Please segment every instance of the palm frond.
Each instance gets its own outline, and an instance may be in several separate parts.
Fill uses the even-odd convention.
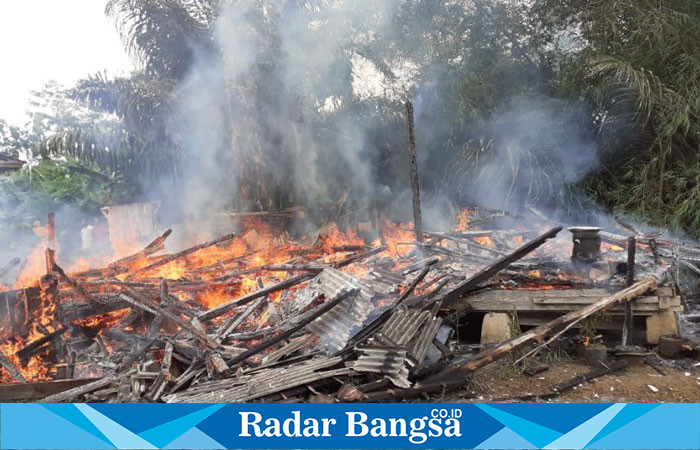
[[[105,13],[115,21],[128,52],[147,74],[166,78],[181,79],[194,62],[197,50],[209,47],[208,30],[211,11],[215,8],[215,3],[202,0],[181,1],[177,0],[108,0]]]

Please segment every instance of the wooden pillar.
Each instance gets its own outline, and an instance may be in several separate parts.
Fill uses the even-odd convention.
[[[406,105],[408,127],[409,149],[409,153],[411,169],[411,179],[413,195],[413,203],[414,225],[415,236],[417,242],[423,242],[422,216],[421,214],[420,195],[419,180],[417,162],[416,144],[415,140],[414,121],[414,112],[412,103],[407,100]]]

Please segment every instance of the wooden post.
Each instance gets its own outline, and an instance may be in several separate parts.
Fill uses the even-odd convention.
[[[406,105],[408,127],[409,151],[411,170],[411,179],[413,195],[414,228],[416,241],[422,243],[423,241],[422,219],[420,201],[420,193],[417,160],[414,125],[414,112],[412,103],[407,100]]]
[[[630,237],[628,240],[628,252],[627,265],[626,284],[628,287],[634,284],[635,267],[636,241],[635,237]],[[621,343],[623,346],[627,344],[629,336],[633,331],[633,321],[632,302],[627,302],[625,305],[625,313]]]
[[[46,267],[46,273],[51,275],[55,261],[56,243],[55,226],[55,214],[52,212],[48,214],[47,223],[47,247],[45,255]]]

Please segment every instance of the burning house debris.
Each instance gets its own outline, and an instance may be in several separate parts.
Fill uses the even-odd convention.
[[[459,225],[449,232],[422,231],[423,241],[417,239],[412,226],[386,223],[378,240],[370,243],[331,224],[316,233],[296,239],[264,222],[264,216],[249,218],[239,234],[228,234],[171,254],[163,254],[164,244],[171,234],[169,229],[144,248],[95,270],[62,268],[55,245],[49,238],[44,264],[26,263],[18,282],[0,292],[0,316],[4,319],[0,359],[3,382],[1,400],[220,402],[269,401],[381,401],[441,393],[464,386],[472,372],[507,355],[531,356],[586,319],[605,311],[607,328],[623,332],[623,343],[642,340],[657,345],[662,335],[678,333],[674,314],[683,309],[672,271],[680,265],[691,265],[700,252],[697,245],[638,235],[636,240],[594,228],[571,227],[572,240],[558,223],[476,208],[462,211]],[[517,314],[520,325],[535,327],[514,336],[506,331],[505,341],[478,354],[458,342],[465,317],[486,313],[482,334],[493,318]],[[585,376],[586,380],[624,367],[617,361]],[[2,275],[20,263],[12,260],[0,270]],[[565,383],[553,391],[558,392],[571,387]]]

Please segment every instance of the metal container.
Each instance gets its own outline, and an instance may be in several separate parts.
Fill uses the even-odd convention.
[[[614,355],[621,358],[626,360],[630,366],[639,366],[643,365],[647,356],[652,354],[644,347],[628,345],[623,346],[617,346],[613,351]]]
[[[571,227],[567,229],[573,234],[573,243],[572,260],[590,263],[595,261],[599,258],[601,251],[601,239],[599,235],[601,228],[597,227]]]
[[[680,353],[682,346],[682,340],[681,336],[675,335],[661,335],[659,342],[659,354],[665,358],[669,358],[670,359],[676,357]]]
[[[606,363],[607,359],[607,349],[604,345],[598,344],[590,344],[590,345],[582,347],[582,353],[585,360],[589,365],[594,367],[598,367]]]

